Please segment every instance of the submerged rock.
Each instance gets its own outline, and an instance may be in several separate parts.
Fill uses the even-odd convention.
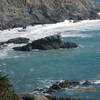
[[[63,42],[62,39],[61,35],[57,34],[58,35],[55,35],[47,37],[37,40],[33,41],[33,42],[21,47],[14,47],[13,49],[17,51],[30,51],[34,49],[45,50],[57,49],[62,48],[74,48],[78,47],[78,45],[74,43],[68,42]]]
[[[28,45],[20,47],[14,47],[13,49],[16,51],[32,51],[32,46],[33,45],[29,44]]]
[[[2,49],[7,46],[6,42],[0,42],[0,49]]]
[[[90,81],[86,81],[81,85],[89,85],[94,84],[90,82]]]
[[[27,38],[21,37],[17,37],[19,38],[9,39],[8,41],[0,42],[0,49],[1,49],[7,46],[7,44],[14,43],[15,44],[19,44],[28,43],[29,41],[29,39]]]
[[[29,41],[29,39],[27,38],[21,37],[17,37],[19,38],[10,39],[5,43],[12,43],[17,44],[28,43]]]
[[[29,42],[30,39],[22,37],[18,37],[18,38],[9,39],[8,41],[0,42],[0,49],[1,49],[7,46],[7,44],[13,43],[14,44],[24,44],[25,42],[25,44]]]

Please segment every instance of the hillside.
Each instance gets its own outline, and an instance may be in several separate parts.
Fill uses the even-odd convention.
[[[0,0],[0,29],[4,29],[17,27],[22,26],[22,27],[28,25],[40,24],[49,23],[53,23],[63,21],[66,19],[73,19],[75,21],[87,19],[96,19],[100,17],[97,15],[97,11],[98,11],[96,6],[95,3],[90,0]]]

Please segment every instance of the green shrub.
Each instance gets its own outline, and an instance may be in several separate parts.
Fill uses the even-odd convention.
[[[18,100],[18,98],[16,94],[14,92],[12,86],[9,81],[9,80],[7,76],[4,76],[0,74],[0,100]]]

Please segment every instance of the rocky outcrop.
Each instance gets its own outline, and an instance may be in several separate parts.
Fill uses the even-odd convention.
[[[65,19],[77,21],[79,20],[90,19],[95,19],[100,18],[97,13],[98,11],[96,6],[98,6],[91,0],[0,0],[0,30],[9,28],[20,27],[24,27],[28,25],[43,24],[48,23],[52,23],[64,21]]]
[[[29,38],[19,37],[17,38],[9,39],[9,40],[2,42],[0,42],[0,45],[8,44],[12,43],[15,44],[19,44],[28,43],[30,39]]]
[[[86,81],[82,83],[77,81],[73,81],[65,80],[63,81],[58,81],[53,84],[48,88],[40,89],[36,89],[35,88],[34,93],[41,93],[39,94],[43,93],[42,94],[48,93],[46,94],[51,94],[58,91],[63,89],[68,88],[68,89],[73,88],[77,86],[87,86],[85,87],[92,85],[93,85],[95,84],[89,81]],[[76,88],[76,90],[77,90],[77,89]]]
[[[50,93],[55,92],[61,89],[68,88],[72,88],[81,84],[79,83],[81,82],[71,81],[66,80],[62,82],[57,82],[52,85],[49,89],[47,89],[46,93]]]
[[[37,40],[36,40],[31,43],[30,43],[27,45],[20,47],[14,47],[13,49],[17,51],[32,51],[33,49],[46,50],[56,49],[63,48],[74,48],[78,47],[78,45],[74,43],[68,42],[63,42],[61,37],[62,36],[58,34],[56,35],[55,35],[47,37]]]
[[[12,43],[17,44],[28,43],[29,41],[29,39],[27,38],[21,37],[17,37],[19,38],[10,39],[5,43]]]
[[[82,84],[85,85],[89,85],[94,84],[89,81],[86,81]]]
[[[23,98],[19,100],[80,100],[82,99],[78,99],[66,98],[58,98],[50,96],[46,96],[38,95],[25,95],[20,98]]]
[[[0,49],[2,49],[7,46],[7,45],[11,43],[16,44],[24,44],[28,43],[30,39],[22,37],[18,37],[18,38],[9,39],[8,41],[0,42]]]
[[[97,10],[100,14],[100,3],[99,2],[95,2],[96,8],[97,6]]]

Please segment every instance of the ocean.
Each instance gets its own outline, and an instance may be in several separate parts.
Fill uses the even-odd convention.
[[[93,1],[100,2],[100,0],[95,0]]]
[[[52,95],[56,95],[60,97],[65,97],[80,98],[86,100],[100,100],[100,20],[88,20],[75,23],[71,22],[70,22],[66,20],[66,21],[60,23],[32,26],[28,26],[25,31],[19,31],[23,29],[17,28],[9,30],[0,31],[0,36],[1,40],[0,41],[5,41],[12,38],[19,37],[26,37],[30,38],[30,42],[34,40],[58,33],[61,33],[62,36],[64,41],[69,41],[77,43],[79,46],[79,48],[73,49],[63,49],[55,50],[41,51],[23,52],[13,51],[12,48],[13,47],[18,45],[11,44],[7,47],[1,50],[0,51],[0,72],[5,73],[11,79],[11,83],[12,83],[17,93],[28,93],[32,94],[34,89],[39,88],[43,88],[48,87],[54,82],[64,80],[70,80],[79,81],[81,82],[87,80],[96,82],[95,83],[95,85],[89,87],[94,88],[96,87],[97,91],[82,91],[78,92],[73,89],[66,89],[60,92],[54,94]],[[83,87],[86,88],[90,88],[88,87]]]

